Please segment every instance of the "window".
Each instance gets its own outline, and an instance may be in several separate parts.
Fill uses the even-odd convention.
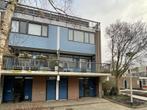
[[[85,43],[89,43],[89,33],[87,32],[85,32],[85,40],[84,38],[85,42]]]
[[[13,20],[12,23],[11,28],[11,32],[19,32],[19,21],[17,21]]]
[[[20,22],[20,33],[27,34],[27,22]]]
[[[80,42],[84,42],[84,32],[80,31],[74,31],[74,40]]]
[[[90,43],[93,44],[95,44],[94,34],[92,33],[89,34],[90,39]]]
[[[95,44],[95,38],[94,33],[81,31],[69,29],[68,36],[69,36],[69,40],[80,42],[86,43]]]
[[[74,40],[73,35],[73,30],[70,30],[69,28],[69,40]]]
[[[28,30],[28,34],[37,35],[39,35],[40,37],[41,33],[41,25],[35,24],[33,24],[29,23]]]
[[[42,36],[47,36],[48,34],[48,27],[44,25],[42,25]]]

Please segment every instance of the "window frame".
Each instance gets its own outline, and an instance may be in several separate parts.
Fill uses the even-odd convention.
[[[11,21],[11,32],[14,33],[19,33],[20,29],[19,28],[20,28],[20,24],[19,20],[15,19]],[[18,32],[12,31],[12,23],[13,21],[17,21],[18,22]]]
[[[19,32],[17,33],[24,34],[28,34],[28,22],[23,20],[19,20]],[[21,22],[26,22],[26,33],[24,33],[20,32],[21,27],[20,26]]]
[[[88,44],[95,45],[95,33],[93,32],[91,32],[80,30],[69,28],[68,29],[68,40],[71,41],[81,43]],[[75,35],[74,31],[78,31],[83,32],[83,42],[79,41],[76,41],[75,39]],[[72,30],[73,32],[73,40],[70,40],[69,37],[69,31]],[[94,43],[91,43],[90,40],[90,34],[93,34],[94,36]],[[89,34],[88,35],[88,42],[85,42],[85,33]]]
[[[13,32],[12,29],[11,30],[11,33],[16,33],[21,34],[34,36],[41,37],[48,37],[49,33],[48,35],[49,31],[49,24],[41,23],[27,20],[23,19],[19,19],[16,18],[12,19],[11,24],[11,28],[12,28],[12,21],[18,21],[19,25],[18,32]],[[28,33],[29,27],[29,23],[32,24],[41,25],[41,35],[37,35],[31,34]],[[20,22],[26,22],[27,24],[26,29],[26,33],[21,33],[20,30]],[[47,26],[47,36],[43,36],[42,33],[42,28],[43,26]]]

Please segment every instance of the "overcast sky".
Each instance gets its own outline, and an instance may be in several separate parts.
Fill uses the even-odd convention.
[[[101,22],[102,38],[102,61],[105,62],[110,58],[109,55],[107,38],[105,34],[105,28],[111,24],[112,23],[113,23],[118,19],[130,22],[134,22],[138,20],[145,20],[143,21],[147,22],[147,0],[73,0],[73,9],[72,9],[74,14],[81,17],[86,18],[97,21],[99,21]]]
[[[147,22],[147,0],[71,0],[73,1],[72,6],[72,12],[68,13],[70,14],[84,18],[85,18],[101,22],[101,26],[102,36],[101,34],[102,42],[102,61],[105,62],[109,59],[110,59],[110,53],[108,47],[108,43],[107,39],[108,39],[105,34],[105,28],[116,21],[118,19],[130,22],[134,22],[138,20],[142,20],[146,22]],[[42,8],[47,8],[52,7],[47,4],[49,2],[46,0],[38,0],[38,2],[37,6],[41,7]],[[37,4],[34,4],[36,0],[29,0],[28,4],[35,5]],[[28,0],[20,0],[25,2]],[[57,5],[61,5],[61,2],[60,4],[58,3]],[[55,0],[58,1],[62,1],[60,0]],[[30,3],[31,2],[33,3]]]

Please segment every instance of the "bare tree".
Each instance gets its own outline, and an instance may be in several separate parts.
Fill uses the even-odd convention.
[[[5,50],[8,50],[8,38],[10,30],[11,20],[13,16],[15,9],[18,3],[18,0],[7,0],[7,2],[6,9],[4,10],[2,18],[0,22],[0,104],[2,100],[2,91],[1,86],[2,88],[2,83],[1,76],[2,70],[3,56],[5,52]],[[66,13],[67,8],[65,8],[66,10],[61,9],[56,6],[55,3],[58,0],[48,0],[52,7],[59,13],[60,10],[60,14],[62,11],[65,15]],[[1,6],[2,2],[6,2],[5,0],[1,0],[0,3]],[[67,3],[67,1],[68,0],[62,0],[60,1],[65,1],[66,5]],[[21,0],[19,0],[20,3]],[[65,6],[68,7],[67,5]],[[37,0],[36,1],[37,3]]]
[[[129,68],[130,64],[143,54],[145,54],[144,52],[147,48],[147,25],[144,23],[140,21],[133,23],[131,23],[118,21],[116,23],[112,24],[108,27],[106,29],[106,33],[110,39],[111,47],[111,51],[112,57],[111,62],[112,60],[112,75],[115,76],[116,80],[116,86],[118,95],[119,93],[119,89],[120,89],[119,85],[119,81],[122,76]]]

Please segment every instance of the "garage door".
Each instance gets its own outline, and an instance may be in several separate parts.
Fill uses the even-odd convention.
[[[68,99],[68,78],[62,78],[60,79],[59,88],[59,99]]]
[[[55,100],[56,98],[56,80],[54,79],[51,79],[47,80],[47,94],[46,92],[47,96],[47,100]]]

